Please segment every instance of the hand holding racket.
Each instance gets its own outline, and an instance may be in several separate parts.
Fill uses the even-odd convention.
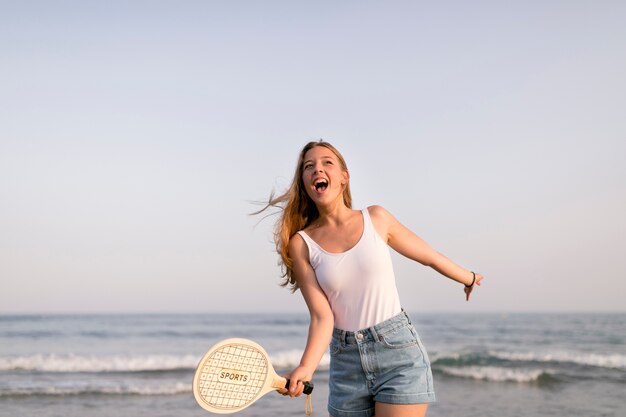
[[[299,366],[290,373],[285,376],[288,382],[285,388],[278,389],[278,393],[287,396],[294,397],[298,397],[303,393],[307,394],[307,388],[308,384],[302,381],[310,381],[312,378],[310,371],[301,366]],[[293,392],[291,389],[293,384]]]
[[[232,413],[243,410],[267,393],[271,391],[289,387],[289,380],[278,375],[274,369],[265,350],[258,344],[250,340],[233,338],[224,340],[211,347],[201,360],[197,367],[192,384],[195,399],[201,407],[210,412],[223,414]],[[313,384],[309,382],[304,382],[304,393],[308,395],[313,391]]]

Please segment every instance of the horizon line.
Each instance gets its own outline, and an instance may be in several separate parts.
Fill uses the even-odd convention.
[[[240,311],[211,310],[199,311],[157,311],[153,310],[137,311],[80,311],[0,311],[0,316],[77,316],[81,315],[86,316],[101,316],[108,315],[113,316],[117,315],[121,316],[128,315],[206,315],[226,315],[241,316],[254,314],[273,315],[308,315],[307,311],[297,311],[293,310],[287,311],[264,311],[260,310]],[[578,310],[570,309],[548,310],[544,309],[528,310],[470,310],[451,309],[447,310],[406,310],[411,314],[457,314],[478,315],[482,314],[497,315],[534,314],[626,314],[626,309],[609,309],[605,310],[597,309],[582,309]]]

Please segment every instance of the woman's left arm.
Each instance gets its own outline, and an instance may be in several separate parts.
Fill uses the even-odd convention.
[[[458,265],[451,260],[436,251],[422,239],[402,224],[390,213],[382,207],[373,205],[370,209],[370,214],[374,222],[375,227],[379,234],[387,239],[387,244],[400,254],[408,258],[427,266],[431,267],[441,274],[457,282],[464,284],[464,290],[467,301],[475,285],[479,285],[483,278],[480,274],[468,270]]]

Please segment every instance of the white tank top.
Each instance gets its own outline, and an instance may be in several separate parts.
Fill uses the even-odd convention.
[[[355,331],[367,328],[393,317],[401,312],[401,306],[395,280],[389,247],[375,229],[371,220],[368,210],[364,209],[362,213],[364,225],[362,236],[355,246],[342,253],[328,253],[303,231],[298,232],[308,246],[310,263],[315,271],[318,283],[326,295],[334,315],[335,327],[349,331]]]

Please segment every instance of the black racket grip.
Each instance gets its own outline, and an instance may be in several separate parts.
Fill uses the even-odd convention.
[[[304,386],[304,390],[303,393],[307,395],[309,395],[313,392],[314,386],[315,385],[311,382],[307,381],[303,381]],[[289,388],[290,383],[290,379],[288,377],[286,380],[285,388]]]

